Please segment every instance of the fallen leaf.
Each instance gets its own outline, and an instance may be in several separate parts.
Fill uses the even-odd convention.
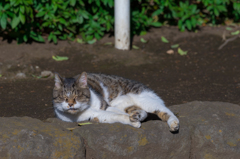
[[[78,38],[77,41],[77,42],[81,44],[85,43],[83,40]]]
[[[167,54],[174,54],[174,50],[171,49],[167,51]]]
[[[146,35],[148,33],[145,31],[141,31],[140,33],[141,37],[142,35]]]
[[[37,76],[32,74],[32,75],[34,78],[38,78],[38,79],[43,77],[39,76]]]
[[[96,39],[95,39],[88,41],[88,44],[94,44],[96,41]]]
[[[77,128],[75,127],[73,128],[65,128],[70,131],[71,131]]]
[[[231,31],[233,29],[230,27],[226,27],[226,30]]]
[[[139,47],[135,45],[133,45],[132,48],[135,49],[139,49]]]
[[[0,77],[2,77],[2,74],[0,74]]]
[[[142,38],[139,40],[143,43],[147,43],[148,41],[143,38]]]
[[[170,46],[172,47],[170,48],[178,48],[179,46],[179,44],[175,44]]]
[[[163,36],[161,36],[161,38],[162,42],[167,43],[169,43],[169,41]]]
[[[240,32],[238,29],[237,31],[233,32],[231,32],[231,35],[238,35]]]
[[[49,75],[45,76],[41,76],[41,78],[47,78],[51,76]]]
[[[178,48],[178,53],[183,56],[183,55],[187,55],[187,52],[189,51],[184,51],[180,48]]]
[[[93,123],[87,122],[85,123],[78,123],[79,126],[88,125]]]
[[[52,56],[52,58],[56,61],[62,61],[70,59],[69,58],[65,56]]]

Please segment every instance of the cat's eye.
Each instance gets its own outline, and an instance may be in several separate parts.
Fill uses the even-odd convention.
[[[67,97],[66,99],[65,99],[67,103],[68,101]]]

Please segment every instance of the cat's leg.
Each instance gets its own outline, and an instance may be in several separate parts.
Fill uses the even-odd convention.
[[[141,125],[142,124],[138,121],[130,121],[129,116],[128,114],[124,113],[118,113],[111,111],[105,110],[107,111],[101,110],[94,110],[89,109],[85,114],[89,116],[90,120],[95,121],[97,121],[101,123],[114,123],[118,122],[124,124],[130,125],[134,127],[139,128]]]
[[[123,95],[115,99],[110,103],[112,105],[108,109],[110,108],[118,110],[125,113],[129,114],[129,117],[130,121],[134,122],[139,121],[143,121],[147,116],[147,112],[142,109],[136,105],[135,104],[131,97],[127,95]]]
[[[147,112],[157,114],[160,119],[167,122],[170,129],[170,131],[177,131],[179,128],[179,121],[178,119],[171,110],[166,107],[162,99],[159,97],[154,93],[149,91],[145,91],[140,94],[129,94],[136,105]]]
[[[113,107],[118,109],[122,111],[131,110],[134,108],[134,111],[130,111],[131,113],[132,114],[128,113],[130,116],[131,120],[136,120],[140,121],[144,120],[147,116],[146,112],[153,113],[157,114],[161,120],[165,121],[169,124],[170,131],[177,131],[179,128],[179,121],[177,117],[166,107],[162,99],[155,94],[154,92],[148,91],[144,91],[143,93],[137,94],[130,93],[126,95],[121,96],[114,100],[110,103]],[[135,108],[140,107],[137,109]]]

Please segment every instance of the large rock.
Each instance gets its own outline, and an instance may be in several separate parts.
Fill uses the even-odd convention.
[[[6,158],[11,159],[50,159],[48,158],[56,159],[60,159],[75,158],[77,159],[85,157],[85,148],[81,137],[75,135],[66,129],[56,124],[44,123],[40,120],[34,119],[27,117],[20,118],[14,117],[9,118],[0,118],[0,159]]]
[[[160,121],[149,121],[144,123],[140,129],[134,128],[130,126],[124,126],[120,124],[98,124],[83,126],[79,129],[75,129],[74,132],[78,133],[85,139],[87,143],[86,148],[87,146],[87,158],[112,158],[116,159],[127,158],[144,158],[155,159],[164,158],[188,158],[190,150],[190,141],[191,141],[189,128],[187,127],[181,129],[181,133],[175,134],[170,133],[166,124]]]
[[[177,105],[169,108],[178,115],[180,120],[180,132],[173,134],[169,132],[167,124],[158,120],[145,122],[139,130],[130,126],[124,126],[120,124],[98,124],[85,126],[75,130],[74,131],[82,136],[87,142],[87,157],[92,158],[152,158],[161,159],[172,158],[193,158],[200,159],[204,158],[209,159],[216,158],[221,159],[239,158],[240,152],[240,109],[239,105],[229,104],[231,103],[213,102],[192,102],[187,104]]]
[[[240,154],[240,106],[234,104],[219,102],[193,102],[184,104],[171,107],[174,112],[179,114],[181,124],[180,133],[181,135],[181,128],[185,128],[187,127],[191,129],[191,140],[189,143],[191,146],[191,150],[188,157],[192,158],[203,159],[201,158],[210,159],[235,159],[239,158]]]
[[[118,124],[108,124],[94,123],[90,125],[77,126],[77,123],[69,123],[63,122],[57,119],[48,119],[46,123],[39,121],[40,120],[25,117],[23,118],[0,118],[0,156],[8,158],[86,158],[112,158],[116,159],[125,158],[144,158],[157,159],[176,158],[211,159],[215,158],[222,159],[239,158],[240,152],[240,106],[234,104],[218,102],[193,102],[185,104],[172,106],[169,108],[180,117],[180,130],[177,134],[169,132],[167,124],[159,120],[152,120],[142,123],[142,127],[139,129],[126,125]],[[73,128],[71,132],[66,128]]]

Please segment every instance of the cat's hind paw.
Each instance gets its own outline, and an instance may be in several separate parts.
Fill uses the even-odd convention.
[[[143,121],[147,116],[147,115],[146,111],[142,110],[136,110],[134,111],[129,114],[129,118],[131,122]]]
[[[131,122],[131,125],[136,128],[140,128],[141,126],[141,122],[137,122],[139,121],[135,122]]]
[[[173,120],[172,122],[171,120],[169,127],[170,127],[170,131],[173,132],[178,131],[180,126],[179,125],[179,121],[177,120]]]

